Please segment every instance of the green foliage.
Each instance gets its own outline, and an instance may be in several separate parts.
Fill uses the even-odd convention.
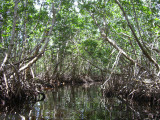
[[[80,46],[81,51],[82,55],[87,57],[87,56],[92,58],[93,59],[97,60],[101,60],[102,63],[107,65],[107,64],[109,61],[109,56],[111,52],[111,49],[108,45],[108,47],[105,45],[103,45],[103,41],[101,40],[95,40],[89,39],[84,41],[83,41]]]
[[[55,24],[51,36],[45,36],[45,38],[49,38],[51,41],[47,48],[48,48],[47,54],[53,54],[54,58],[58,53],[59,57],[64,59],[64,61],[70,62],[72,61],[68,61],[69,57],[77,58],[77,63],[81,63],[82,59],[76,56],[82,55],[85,58],[99,65],[107,66],[111,62],[115,61],[116,55],[110,58],[113,46],[105,41],[101,35],[101,30],[103,30],[109,38],[110,38],[130,56],[136,60],[135,54],[142,54],[141,50],[137,44],[125,18],[124,17],[120,9],[116,3],[110,0],[106,1],[102,0],[95,1],[91,0],[55,0],[54,4],[56,12],[55,17]],[[52,18],[52,12],[51,7],[53,0],[48,0],[42,3],[39,0],[40,9],[36,9],[35,5],[39,2],[34,0],[29,0],[28,2],[24,1],[19,1],[18,8],[18,13],[16,25],[16,37],[14,41],[16,45],[14,46],[18,52],[23,50],[24,46],[29,54],[38,43],[43,46],[44,42],[40,43],[41,40],[44,33],[48,32],[50,29]],[[154,47],[158,48],[159,34],[160,36],[159,27],[160,22],[159,15],[160,17],[159,8],[156,6],[160,3],[154,0],[149,2],[138,0],[121,0],[120,3],[121,3],[138,38],[143,44],[150,47],[150,43]],[[3,17],[3,23],[1,31],[2,31],[1,35],[3,38],[3,43],[0,44],[0,48],[5,47],[3,48],[8,49],[11,37],[13,25],[14,5],[14,0],[6,0],[4,1],[0,0],[1,7],[0,12]],[[25,36],[26,38],[27,44],[23,44]],[[155,58],[158,59],[158,55],[156,53]]]
[[[85,41],[82,43],[82,45],[84,50],[88,52],[89,55],[93,56],[96,50],[97,45],[98,45],[97,41],[91,40],[90,39]]]

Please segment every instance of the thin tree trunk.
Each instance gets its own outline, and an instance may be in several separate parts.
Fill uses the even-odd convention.
[[[101,36],[108,42],[116,49],[120,52],[129,60],[134,63],[139,64],[137,65],[141,66],[137,61],[133,59],[129,56],[127,55],[125,51],[118,46],[115,41],[107,37],[105,33],[102,31],[101,32]]]
[[[127,54],[123,49],[119,47],[115,41],[107,37],[107,34],[104,29],[101,29],[97,23],[96,18],[94,17],[95,16],[90,14],[94,21],[94,22],[97,26],[98,27],[99,27],[101,35],[104,39],[106,41],[110,43],[108,44],[110,44],[117,50],[123,54],[127,59],[133,63],[137,64],[137,65],[141,66],[137,61],[133,59],[129,56]]]
[[[25,0],[24,2],[24,6],[25,10],[23,14],[24,14],[23,19],[23,38],[22,45],[22,49],[21,53],[20,58],[24,58],[25,57],[27,42],[27,36],[26,27],[27,19],[28,17],[26,13],[26,9],[28,2],[28,0]]]
[[[133,27],[130,22],[126,13],[124,10],[124,9],[120,3],[119,0],[115,0],[115,1],[118,5],[122,11],[125,18],[131,31],[132,31],[132,33],[135,39],[143,53],[149,60],[150,61],[155,64],[156,67],[158,71],[160,70],[160,66],[159,65],[156,61],[157,60],[155,60],[151,57],[147,51],[143,46],[139,40],[135,32]]]
[[[9,90],[7,78],[5,73],[3,73],[3,75],[4,79],[7,92],[8,95]]]
[[[34,64],[42,55],[45,51],[45,49],[47,46],[49,41],[50,41],[49,37],[46,37],[48,38],[45,39],[45,43],[43,47],[42,46],[42,50],[38,53],[38,52],[40,48],[37,48],[37,54],[35,54],[35,57],[30,61],[19,69],[19,73],[20,72],[24,70]],[[48,36],[49,36],[50,36],[53,30],[53,29],[55,22],[55,13],[54,2],[52,5],[53,18],[52,21],[52,26],[50,28],[50,32],[49,30]]]
[[[0,43],[3,43],[2,30],[3,26],[2,28],[3,24],[3,17],[1,13],[0,14]]]
[[[0,67],[1,70],[5,65],[7,61],[11,54],[12,48],[13,50],[15,36],[15,30],[17,18],[17,13],[19,0],[15,0],[14,12],[13,25],[12,31],[11,38],[8,50],[8,52],[7,52],[5,57],[1,65],[1,69]]]

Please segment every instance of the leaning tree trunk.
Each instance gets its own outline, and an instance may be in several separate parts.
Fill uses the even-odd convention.
[[[18,6],[19,1],[17,0],[15,0],[14,12],[13,21],[13,25],[12,29],[11,38],[8,50],[5,55],[5,57],[2,63],[1,62],[0,71],[0,75],[3,75],[1,76],[0,77],[4,79],[7,95],[9,92],[9,88],[7,76],[6,73],[7,75],[6,70],[6,64],[11,55],[12,50],[14,46],[15,32],[17,18],[17,14]],[[17,74],[16,72],[15,74]]]
[[[147,51],[143,46],[137,36],[132,25],[131,24],[126,13],[124,9],[120,3],[119,0],[115,0],[115,1],[119,6],[122,11],[125,18],[132,33],[137,43],[142,51],[146,58],[148,58],[149,61],[155,64],[156,67],[159,72],[160,70],[160,66],[155,59],[152,58]]]
[[[46,32],[44,33],[45,35],[44,36],[45,38],[41,38],[44,39],[42,42],[45,41],[45,43],[41,50],[42,51],[38,51],[40,50],[40,46],[37,46],[37,47],[34,54],[33,59],[32,59],[27,63],[20,68],[19,71],[20,72],[33,65],[42,55],[45,51],[45,49],[47,46],[49,41],[50,41],[49,37],[46,38],[47,37],[45,36],[50,36],[53,30],[53,28],[55,24],[55,16],[56,12],[55,11],[54,4],[52,4],[53,17],[52,22],[52,26],[50,28],[49,32],[44,31]]]
[[[13,49],[15,36],[15,32],[17,17],[17,13],[19,0],[15,0],[14,13],[13,24],[11,38],[8,50],[8,52],[7,52],[5,57],[1,65],[0,70],[2,70],[8,60],[9,56],[10,57],[12,49]]]

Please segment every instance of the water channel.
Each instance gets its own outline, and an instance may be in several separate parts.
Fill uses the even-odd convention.
[[[0,113],[0,120],[118,120],[147,119],[145,120],[156,119],[154,120],[160,119],[160,112],[158,106],[148,106],[144,104],[138,104],[134,103],[133,105],[126,102],[115,97],[113,98],[108,98],[104,97],[100,88],[100,84],[96,83],[97,84],[90,85],[86,84],[84,85],[80,85],[68,86],[56,87],[53,89],[49,90],[45,92],[47,98],[43,101],[38,102],[32,105],[32,104],[24,106],[22,107],[24,108],[19,111],[11,111],[7,113]]]

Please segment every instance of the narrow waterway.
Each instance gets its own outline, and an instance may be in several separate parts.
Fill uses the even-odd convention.
[[[0,113],[0,120],[122,120],[143,119],[156,119],[154,120],[160,119],[158,107],[151,107],[144,105],[135,104],[131,105],[124,101],[117,98],[107,98],[103,97],[100,87],[100,84],[86,85],[67,86],[57,87],[53,89],[46,91],[46,99],[43,101],[38,102],[32,105],[27,106],[29,105],[23,106],[23,108],[19,111],[12,111],[8,113]]]

